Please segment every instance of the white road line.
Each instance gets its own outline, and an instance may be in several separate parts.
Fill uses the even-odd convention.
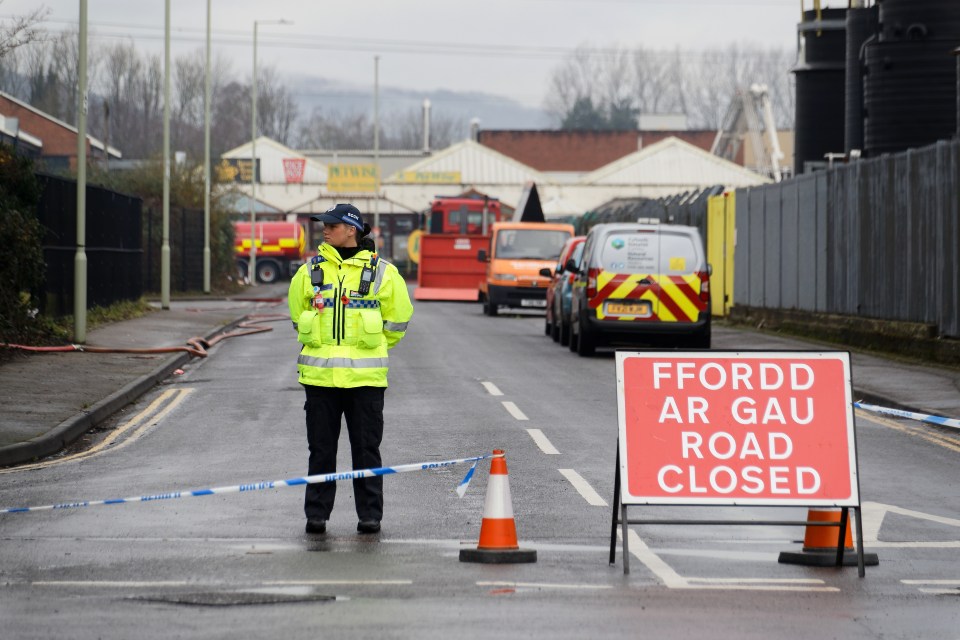
[[[201,583],[186,581],[35,581],[28,584],[32,586],[58,586],[81,587],[108,587],[131,588],[174,587],[186,586],[190,585],[197,586],[201,586]]]
[[[926,585],[949,586],[951,585],[956,586],[960,586],[960,580],[953,580],[947,579],[943,580],[939,579],[929,580],[914,580],[902,579],[900,583],[912,585]]]
[[[78,460],[85,460],[99,455],[106,452],[114,452],[120,450],[141,437],[147,429],[156,425],[180,404],[194,389],[187,387],[176,389],[168,389],[162,393],[146,407],[121,426],[113,431],[110,435],[92,448],[67,456],[47,461],[0,470],[0,474],[4,474],[50,467]]]
[[[923,593],[935,595],[958,595],[957,589],[929,589],[921,588],[917,590]]]
[[[516,419],[522,421],[526,421],[530,419],[511,401],[503,401],[502,404],[512,416]]]
[[[195,587],[226,586],[225,582],[164,581],[79,581],[35,581],[28,584],[32,586],[100,587],[121,588],[151,588],[193,586]],[[278,580],[276,581],[265,581],[255,584],[267,586],[347,586],[351,585],[364,586],[375,585],[394,586],[413,585],[413,580]]]
[[[716,578],[690,577],[685,580],[692,582],[714,584],[810,584],[823,585],[825,581],[818,579],[780,579],[772,578],[768,579],[764,578]]]
[[[559,455],[560,453],[552,444],[540,429],[527,429],[528,433],[543,453],[550,455]]]
[[[731,578],[723,579],[695,578],[685,578],[681,576],[648,547],[633,529],[628,529],[630,553],[642,563],[667,587],[673,589],[700,590],[744,590],[769,591],[838,592],[839,588],[823,586],[814,586],[806,579],[795,579],[779,581],[746,578],[742,579]],[[618,526],[618,539],[622,530]]]
[[[864,502],[862,506],[863,530],[864,544],[869,547],[882,548],[960,548],[960,540],[946,541],[920,541],[886,542],[877,539],[885,516],[888,512],[917,519],[960,528],[960,519],[951,518],[904,508],[893,505],[873,502]]]
[[[285,581],[266,581],[262,582],[263,585],[280,586],[329,586],[346,585],[369,586],[373,585],[394,586],[413,585],[413,580],[289,580]]]
[[[493,382],[483,381],[481,384],[485,387],[489,394],[493,396],[502,396],[503,394]]]
[[[688,582],[651,550],[633,529],[628,529],[629,545],[630,553],[648,568],[666,587],[676,589],[689,588]],[[618,536],[623,528],[618,526]]]
[[[475,585],[483,587],[500,587],[525,588],[562,589],[612,589],[611,585],[573,584],[549,583],[531,583],[498,581],[478,581]]]
[[[559,469],[559,471],[574,487],[591,506],[608,506],[608,504],[592,487],[582,476],[572,469]]]

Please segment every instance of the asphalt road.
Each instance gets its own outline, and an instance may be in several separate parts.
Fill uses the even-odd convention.
[[[470,638],[655,636],[667,638],[960,638],[960,502],[957,498],[959,437],[932,427],[857,413],[857,442],[867,550],[878,553],[881,562],[859,579],[856,568],[815,568],[777,563],[779,551],[800,549],[803,527],[658,525],[631,528],[632,572],[624,576],[619,545],[616,566],[607,564],[617,429],[614,359],[610,353],[582,359],[544,337],[542,315],[483,317],[479,305],[419,303],[408,337],[391,355],[391,386],[387,393],[385,465],[436,461],[506,450],[511,494],[521,546],[538,550],[536,564],[483,565],[458,562],[458,551],[476,545],[488,481],[482,466],[463,500],[454,492],[467,467],[387,476],[383,532],[378,536],[358,536],[349,483],[340,483],[338,501],[325,537],[304,534],[301,488],[0,516],[0,615],[3,638],[166,638],[465,637]],[[280,324],[273,332],[226,341],[120,414],[80,449],[31,467],[0,471],[0,506],[20,506],[144,495],[303,476],[307,472],[302,393],[295,376],[296,339]],[[805,519],[804,508],[655,507],[654,517]],[[763,346],[735,330],[716,328],[715,347]],[[341,468],[350,469],[345,432],[340,451]]]

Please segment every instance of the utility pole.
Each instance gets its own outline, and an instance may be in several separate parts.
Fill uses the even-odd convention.
[[[379,70],[379,55],[374,55],[374,148],[375,182],[374,217],[374,227],[376,231],[377,240],[379,241],[381,235],[380,226],[380,214],[379,210],[380,198],[380,175],[379,152],[379,84],[378,80]],[[383,250],[378,245],[377,250]]]
[[[79,51],[78,70],[77,158],[76,233],[77,246],[74,261],[74,339],[76,343],[84,344],[86,340],[87,308],[87,259],[85,251],[86,182],[87,136],[87,0],[79,0],[79,26],[78,47]]]
[[[163,123],[163,206],[161,261],[161,307],[165,310],[170,309],[171,255],[169,241],[170,189],[170,73],[170,0],[165,0],[164,98]]]
[[[251,179],[250,220],[250,249],[248,265],[248,275],[251,286],[256,286],[257,282],[256,271],[256,173],[257,103],[257,45],[258,21],[254,21],[253,50],[253,69],[251,91],[252,102],[251,107]]]
[[[204,156],[204,239],[203,262],[203,292],[208,295],[211,291],[210,209],[211,180],[210,135],[211,85],[211,6],[212,0],[207,0],[206,11],[206,43],[205,76],[204,121],[204,137],[205,141]]]

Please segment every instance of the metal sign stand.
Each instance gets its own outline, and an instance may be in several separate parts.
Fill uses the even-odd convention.
[[[756,525],[779,526],[838,526],[838,523],[822,521],[772,520],[757,521],[731,520],[653,520],[628,518],[628,506],[640,506],[621,504],[620,446],[618,438],[610,543],[609,564],[613,566],[615,561],[617,526],[621,525],[623,567],[625,575],[630,573],[629,558],[628,525]],[[857,555],[858,577],[865,578],[865,561],[864,557],[861,509],[859,503],[854,507],[841,507],[836,559],[835,566],[842,567],[844,558],[844,545],[847,526],[849,508],[854,510],[856,535],[854,541]]]

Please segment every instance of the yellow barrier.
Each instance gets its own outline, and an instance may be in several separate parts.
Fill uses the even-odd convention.
[[[727,315],[734,304],[734,261],[735,239],[735,192],[731,191],[708,199],[707,224],[707,258],[712,267],[712,275],[710,280],[711,292],[711,315],[719,317]]]

